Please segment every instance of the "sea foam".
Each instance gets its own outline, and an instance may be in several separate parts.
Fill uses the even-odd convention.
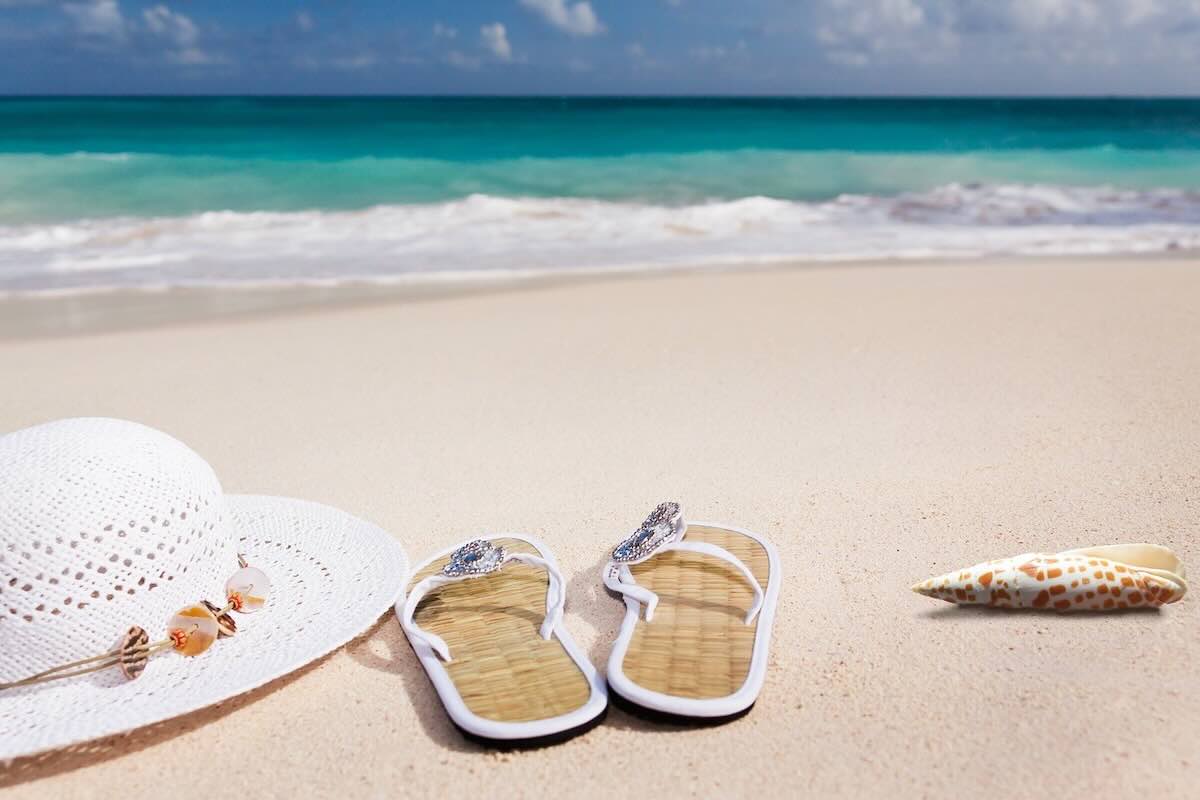
[[[665,269],[797,261],[938,257],[969,258],[995,255],[1137,253],[1200,248],[1200,192],[1177,189],[1076,188],[1048,185],[949,184],[934,189],[891,196],[843,195],[820,203],[757,197],[679,205],[558,198],[521,198],[478,195],[440,203],[378,206],[354,211],[245,212],[213,211],[178,217],[126,217],[57,223],[0,226],[0,293],[182,286],[494,279],[546,273]]]

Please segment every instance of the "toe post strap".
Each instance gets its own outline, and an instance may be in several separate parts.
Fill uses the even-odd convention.
[[[761,585],[747,566],[738,558],[727,550],[711,543],[684,541],[687,529],[679,503],[668,502],[659,505],[643,523],[641,527],[617,546],[603,572],[603,582],[607,588],[644,607],[644,619],[651,622],[659,599],[654,592],[637,584],[629,565],[644,562],[661,553],[673,551],[689,552],[716,558],[728,564],[741,574],[754,592],[754,599],[744,619],[745,624],[751,624],[763,606],[764,594]]]
[[[437,589],[448,584],[484,577],[498,571],[506,564],[514,561],[545,570],[548,576],[546,599],[546,613],[539,630],[540,637],[549,640],[562,619],[565,602],[564,581],[561,574],[551,562],[531,554],[510,551],[481,538],[456,549],[440,573],[428,576],[413,587],[407,595],[400,620],[403,629],[412,641],[421,643],[432,649],[445,663],[451,660],[449,647],[440,636],[420,628],[414,620],[415,611],[424,598]]]

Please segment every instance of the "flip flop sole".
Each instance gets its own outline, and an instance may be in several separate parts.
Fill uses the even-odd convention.
[[[580,725],[559,732],[519,739],[496,739],[474,733],[453,722],[454,726],[464,738],[488,749],[503,751],[516,750],[531,750],[560,744],[588,732],[602,723],[607,716],[608,709],[606,705],[598,715]]]
[[[692,716],[661,711],[642,706],[620,694],[610,683],[609,703],[625,713],[647,721],[684,727],[715,727],[735,721],[749,714],[755,705],[753,702],[744,709],[725,715],[710,717]]]
[[[628,608],[608,665],[608,679],[615,703],[632,704],[639,711],[693,724],[720,724],[748,713],[757,698],[765,676],[770,636],[781,580],[778,557],[773,546],[762,537],[742,529],[707,523],[688,523],[684,541],[708,543],[723,548],[744,563],[764,590],[764,602],[758,617],[748,625],[743,620],[754,599],[753,589],[736,569],[716,558],[688,551],[666,551],[630,567],[637,584],[657,594],[658,604],[650,624],[642,618],[643,607]]]
[[[607,707],[606,686],[561,623],[549,640],[541,638],[538,630],[546,611],[547,573],[521,562],[510,562],[496,573],[442,586],[423,600],[414,613],[414,621],[421,629],[443,638],[453,658],[444,663],[426,645],[410,642],[454,725],[470,739],[495,749],[543,746],[574,737],[596,725]],[[491,538],[495,544],[511,552],[529,553],[553,561],[546,548],[533,539],[507,534]],[[409,587],[442,570],[454,548],[426,561],[415,570]]]

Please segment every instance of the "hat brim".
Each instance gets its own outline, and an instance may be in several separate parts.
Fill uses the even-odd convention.
[[[269,604],[252,615],[236,616],[239,628],[235,636],[221,640],[200,656],[189,658],[170,654],[153,658],[139,679],[126,681],[115,668],[85,676],[0,692],[0,761],[32,755],[143,727],[198,710],[267,684],[335,650],[366,630],[391,608],[405,585],[409,562],[401,543],[382,529],[336,509],[316,503],[279,497],[231,495],[225,496],[239,539],[239,551],[272,579]]]

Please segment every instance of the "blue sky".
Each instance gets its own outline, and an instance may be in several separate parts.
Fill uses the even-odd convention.
[[[0,0],[0,93],[366,93],[1001,94],[1200,94],[1200,0],[551,0],[307,0],[173,0],[164,3],[129,0]]]

